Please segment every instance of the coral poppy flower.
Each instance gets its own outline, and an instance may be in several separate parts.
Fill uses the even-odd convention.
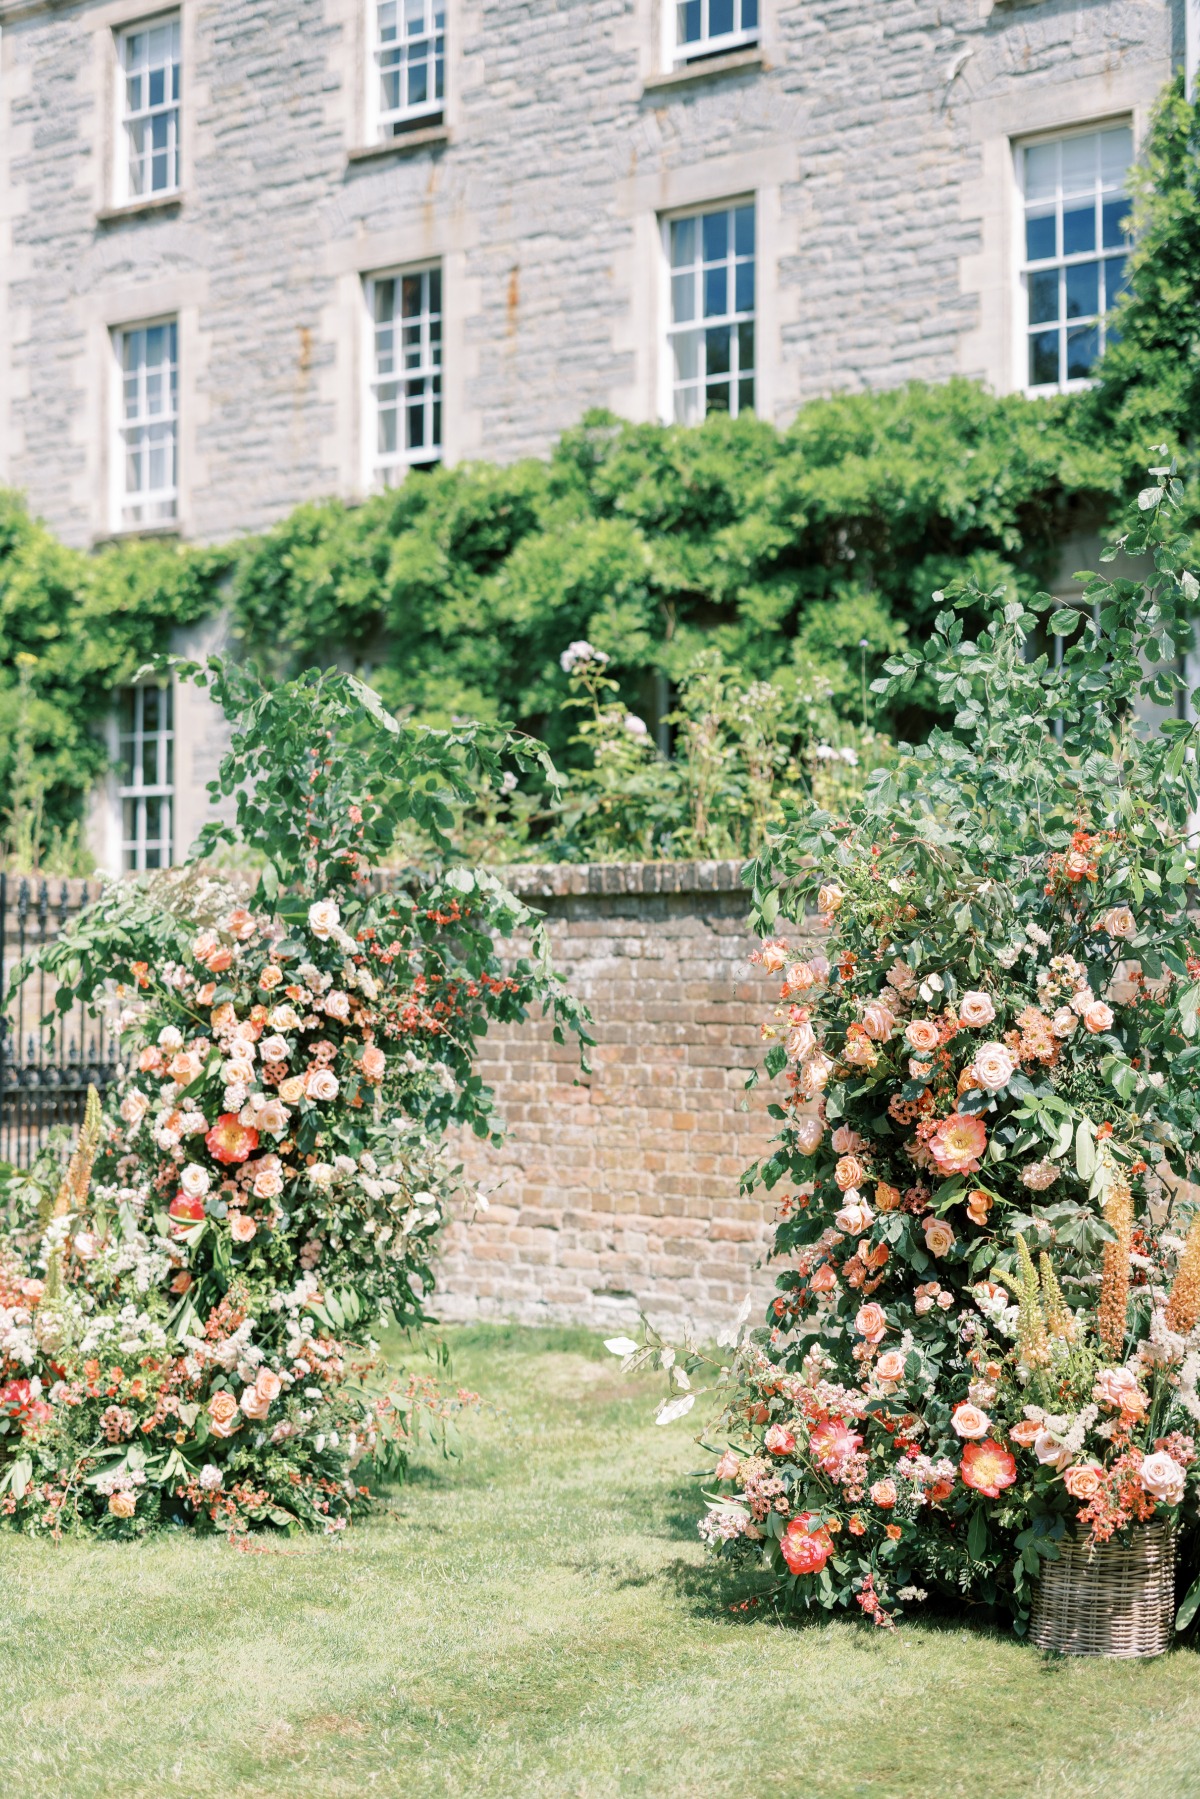
[[[929,1155],[940,1173],[949,1174],[977,1172],[987,1143],[987,1133],[982,1120],[976,1117],[953,1113],[939,1124],[928,1144]]]
[[[199,1197],[189,1197],[180,1191],[171,1202],[168,1209],[172,1224],[173,1234],[180,1235],[205,1217],[203,1198]]]
[[[796,1576],[821,1571],[833,1550],[833,1543],[828,1531],[823,1525],[816,1524],[816,1513],[806,1512],[798,1515],[789,1522],[780,1541],[781,1552],[790,1571]]]
[[[214,1159],[226,1165],[243,1163],[259,1145],[259,1134],[256,1128],[242,1125],[235,1113],[227,1113],[220,1116],[205,1137],[206,1146]]]
[[[1016,1459],[996,1441],[990,1438],[983,1441],[969,1442],[964,1450],[960,1471],[964,1484],[991,1498],[997,1498],[1002,1490],[1014,1484],[1016,1477]]]
[[[836,1474],[846,1460],[861,1448],[863,1440],[861,1435],[851,1430],[842,1418],[825,1419],[810,1432],[809,1443],[810,1454],[817,1465],[825,1473]]]

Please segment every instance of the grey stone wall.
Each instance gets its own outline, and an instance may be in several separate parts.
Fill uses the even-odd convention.
[[[501,458],[542,451],[592,404],[644,419],[659,415],[662,393],[660,213],[679,206],[755,193],[759,213],[760,411],[783,421],[812,394],[966,371],[1007,387],[1018,381],[1010,302],[1014,280],[1010,140],[1021,133],[1131,115],[1138,130],[1181,45],[1176,0],[777,0],[765,6],[762,48],[682,81],[664,77],[659,0],[450,0],[448,132],[441,140],[362,159],[366,0],[184,0],[184,194],[178,207],[108,221],[113,27],[155,10],[134,0],[0,1],[0,471],[70,541],[85,543],[106,528],[107,346],[110,326],[169,311],[180,315],[182,531],[206,541],[265,525],[308,496],[362,490],[363,271],[439,257],[446,279],[446,453]]]

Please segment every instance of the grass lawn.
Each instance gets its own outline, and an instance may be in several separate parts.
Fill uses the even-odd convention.
[[[484,1391],[488,1407],[467,1425],[461,1463],[424,1462],[387,1516],[336,1543],[302,1542],[265,1555],[240,1555],[221,1542],[157,1541],[149,1547],[46,1545],[0,1535],[0,1746],[6,1791],[22,1795],[270,1796],[515,1795],[810,1796],[1169,1799],[1200,1793],[1200,1657],[1185,1649],[1146,1665],[1050,1661],[1004,1637],[946,1622],[881,1633],[846,1622],[785,1629],[726,1610],[730,1592],[701,1558],[689,1471],[700,1464],[685,1424],[660,1430],[650,1422],[650,1387],[622,1382],[613,1361],[589,1334],[496,1328],[453,1332],[456,1377]]]

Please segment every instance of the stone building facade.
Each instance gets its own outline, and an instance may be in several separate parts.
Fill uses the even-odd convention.
[[[592,405],[644,420],[746,405],[784,423],[805,398],[833,390],[968,373],[1002,390],[1083,379],[1120,273],[1119,205],[1126,164],[1157,92],[1187,51],[1190,0],[408,0],[0,0],[0,481],[26,490],[34,510],[77,545],[133,529],[213,541],[267,524],[307,497],[356,494],[432,459],[538,454]]]

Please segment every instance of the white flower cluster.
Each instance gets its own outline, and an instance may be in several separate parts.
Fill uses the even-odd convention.
[[[752,1522],[752,1514],[744,1506],[728,1501],[710,1506],[709,1511],[698,1521],[698,1532],[704,1542],[711,1548],[721,1542],[731,1541],[747,1534],[747,1528]]]
[[[586,640],[576,640],[568,645],[567,649],[560,655],[560,665],[564,672],[570,674],[579,664],[591,662],[598,667],[606,666],[610,658],[606,653],[594,647]]]
[[[102,1350],[119,1352],[124,1355],[147,1353],[161,1353],[167,1346],[167,1337],[162,1328],[146,1313],[139,1311],[135,1304],[128,1302],[116,1313],[99,1313],[88,1322],[80,1344],[80,1352],[83,1357],[92,1356]]]

